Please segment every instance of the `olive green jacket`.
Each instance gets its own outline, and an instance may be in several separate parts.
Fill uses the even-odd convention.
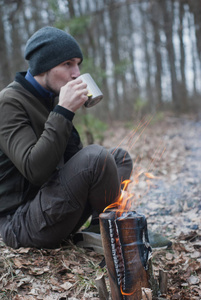
[[[64,162],[82,148],[79,136],[72,124],[72,113],[57,105],[49,99],[43,99],[33,87],[24,77],[26,73],[17,73],[15,81],[2,90],[0,94],[0,216],[13,211],[22,203],[33,198],[41,187],[53,173],[61,162]],[[66,159],[63,157],[66,153]],[[68,150],[71,152],[69,156]]]

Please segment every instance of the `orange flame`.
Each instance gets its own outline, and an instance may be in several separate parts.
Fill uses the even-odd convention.
[[[131,203],[132,205],[131,199],[133,198],[133,194],[130,193],[126,191],[126,190],[128,186],[131,181],[132,180],[126,180],[121,183],[124,185],[123,190],[122,190],[120,195],[116,202],[113,203],[106,207],[103,212],[104,212],[109,209],[113,208],[117,208],[118,212],[121,214],[126,211],[129,211],[131,208]]]
[[[123,188],[116,202],[113,203],[106,207],[103,212],[104,212],[109,209],[116,209],[116,210],[120,217],[121,216],[123,212],[129,212],[132,208],[133,202],[136,201],[137,197],[134,193],[132,193],[127,190],[128,186],[128,185],[132,183],[135,187],[140,181],[140,177],[143,175],[147,177],[148,179],[146,180],[147,186],[147,188],[143,195],[146,195],[148,192],[151,186],[154,187],[154,184],[150,181],[153,179],[157,179],[158,177],[149,172],[145,172],[144,170],[138,169],[136,173],[134,174],[133,175],[133,180],[125,180],[122,182],[123,186]]]
[[[147,172],[143,174],[148,178],[153,179],[158,178],[151,173]]]

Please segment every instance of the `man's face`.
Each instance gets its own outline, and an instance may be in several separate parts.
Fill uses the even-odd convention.
[[[43,86],[50,91],[58,95],[62,86],[63,86],[70,81],[76,79],[80,74],[79,64],[81,63],[81,59],[79,58],[74,58],[64,62],[57,66],[46,72],[44,77]]]

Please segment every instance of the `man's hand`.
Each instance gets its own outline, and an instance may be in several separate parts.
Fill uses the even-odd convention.
[[[76,79],[69,82],[61,88],[59,98],[59,105],[73,112],[74,112],[78,109],[86,102],[88,98],[87,93],[88,95],[87,84],[83,82],[80,78],[76,78]]]

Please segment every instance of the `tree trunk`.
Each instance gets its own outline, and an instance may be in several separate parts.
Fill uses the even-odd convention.
[[[181,107],[180,99],[178,93],[178,83],[176,71],[176,63],[175,65],[176,60],[173,41],[173,6],[171,1],[161,1],[162,10],[163,12],[164,26],[164,30],[166,38],[166,47],[168,56],[169,68],[171,78],[171,84],[172,100],[176,111],[180,111]]]
[[[3,5],[0,4],[0,45],[0,58],[1,56],[0,63],[0,87],[1,89],[7,85],[11,80],[11,76],[10,69],[8,52],[7,45],[5,29],[5,25],[3,21],[4,10]]]
[[[179,1],[179,16],[180,26],[178,34],[179,34],[180,48],[180,63],[181,77],[180,96],[182,100],[182,111],[188,111],[188,103],[187,99],[188,97],[186,85],[185,59],[185,54],[183,37],[184,33],[183,32],[183,22],[184,10],[183,3],[180,3]]]

